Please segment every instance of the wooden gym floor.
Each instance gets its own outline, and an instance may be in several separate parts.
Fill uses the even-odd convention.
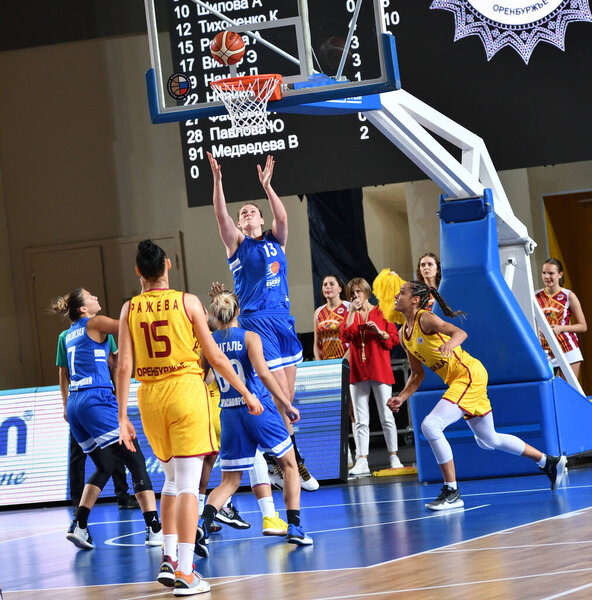
[[[314,547],[299,548],[260,534],[261,518],[254,497],[244,492],[234,498],[243,516],[253,524],[250,530],[237,531],[226,527],[211,538],[209,559],[196,559],[196,568],[210,580],[212,591],[199,597],[221,600],[318,600],[380,598],[423,600],[456,598],[542,600],[592,598],[592,467],[570,468],[563,487],[552,494],[545,476],[530,476],[461,482],[465,510],[436,513],[425,510],[424,503],[439,494],[439,486],[388,478],[360,480],[354,485],[325,486],[315,493],[302,493],[302,522],[315,541]],[[154,582],[160,560],[160,549],[143,546],[144,524],[139,510],[118,510],[116,504],[100,504],[93,510],[89,526],[98,547],[92,551],[79,551],[64,538],[70,516],[67,507],[0,512],[0,580],[5,600],[38,599],[138,600],[173,596],[171,591]],[[281,494],[274,492],[277,508],[282,508]]]

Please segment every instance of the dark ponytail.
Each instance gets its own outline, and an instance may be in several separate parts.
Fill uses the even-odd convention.
[[[420,298],[419,308],[422,309],[426,307],[430,299],[430,295],[434,297],[435,301],[438,303],[442,310],[444,315],[455,319],[458,316],[466,316],[466,313],[462,311],[453,311],[441,296],[436,288],[430,287],[422,281],[410,281],[411,289],[411,294]]]
[[[150,240],[144,240],[138,244],[136,255],[136,264],[143,278],[149,281],[153,281],[159,279],[165,272],[166,253],[160,247]]]

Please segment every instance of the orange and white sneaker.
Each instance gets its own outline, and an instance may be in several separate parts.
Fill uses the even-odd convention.
[[[197,571],[193,570],[191,574],[186,574],[180,571],[175,571],[175,577],[173,595],[176,596],[188,596],[203,593],[210,591],[210,585]]]

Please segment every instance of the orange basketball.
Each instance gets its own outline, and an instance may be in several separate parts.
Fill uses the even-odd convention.
[[[230,31],[225,31],[217,34],[212,41],[210,47],[212,57],[221,64],[228,65],[232,65],[238,63],[243,57],[245,53],[245,46],[242,37],[237,33]]]

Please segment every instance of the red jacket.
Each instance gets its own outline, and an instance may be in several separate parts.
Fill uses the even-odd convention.
[[[350,343],[350,383],[355,383],[363,381],[376,381],[391,384],[395,383],[390,360],[390,350],[399,343],[398,331],[394,324],[386,321],[380,307],[376,306],[369,311],[368,321],[374,321],[379,328],[389,334],[388,339],[382,339],[374,330],[360,330],[360,325],[364,325],[359,313],[355,313],[353,323],[348,327],[343,329],[340,335],[343,342]],[[363,339],[366,360],[362,362],[362,339]]]

